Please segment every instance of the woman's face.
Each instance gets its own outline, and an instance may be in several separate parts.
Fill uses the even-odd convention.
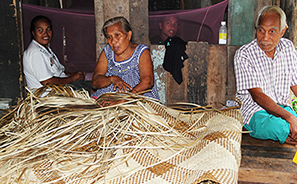
[[[50,27],[49,22],[44,19],[37,21],[36,24],[35,29],[32,33],[34,38],[37,42],[45,47],[47,47],[51,40],[52,34],[52,29]]]
[[[132,35],[132,31],[129,31],[127,34],[122,28],[121,22],[120,22],[116,24],[111,26],[106,29],[107,33],[107,37],[108,43],[109,44],[116,55],[120,55],[125,54],[125,52],[129,46],[131,37]]]

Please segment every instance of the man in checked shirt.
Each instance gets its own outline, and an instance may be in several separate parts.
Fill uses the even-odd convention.
[[[242,103],[241,109],[243,116],[243,123],[245,128],[250,131],[250,135],[255,138],[262,139],[269,139],[283,143],[287,143],[297,145],[297,114],[292,108],[289,102],[290,94],[290,89],[297,96],[297,54],[293,44],[289,39],[282,38],[287,28],[286,16],[282,9],[277,6],[266,6],[259,11],[256,23],[256,39],[240,48],[236,53],[234,59],[234,65],[236,78],[237,96]]]

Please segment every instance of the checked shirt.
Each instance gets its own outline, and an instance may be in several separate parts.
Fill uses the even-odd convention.
[[[265,94],[278,104],[288,106],[292,106],[288,103],[290,96],[290,87],[297,84],[297,54],[293,44],[289,39],[281,38],[276,48],[275,54],[273,59],[268,57],[259,47],[256,39],[237,50],[234,59],[234,67],[235,71],[237,92],[236,96],[242,103],[241,109],[243,116],[243,124],[249,124],[249,122],[254,113],[264,109],[254,102],[248,90],[254,88],[261,88]]]

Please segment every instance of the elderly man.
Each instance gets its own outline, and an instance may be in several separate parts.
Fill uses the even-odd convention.
[[[293,111],[289,102],[290,94],[290,88],[296,96],[297,94],[297,54],[293,44],[289,39],[282,38],[287,28],[286,20],[286,16],[282,9],[277,6],[266,6],[259,11],[256,23],[256,39],[240,48],[235,54],[234,63],[237,87],[237,96],[242,103],[243,122],[246,129],[250,131],[250,136],[260,139],[269,139],[283,143],[287,143],[297,145],[297,114]]]

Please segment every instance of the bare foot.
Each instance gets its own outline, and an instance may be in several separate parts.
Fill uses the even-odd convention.
[[[297,141],[292,139],[290,136],[288,136],[285,142],[285,143],[290,144],[296,145],[294,146],[297,147]]]

